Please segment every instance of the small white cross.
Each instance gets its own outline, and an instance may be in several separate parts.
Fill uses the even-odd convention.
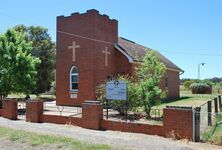
[[[68,49],[72,49],[72,61],[75,62],[75,54],[76,48],[80,48],[80,45],[76,45],[76,42],[74,40],[71,46],[68,46]]]
[[[106,47],[104,48],[106,49],[101,52],[105,54],[105,66],[108,66],[108,54],[112,54],[108,51],[108,48]]]

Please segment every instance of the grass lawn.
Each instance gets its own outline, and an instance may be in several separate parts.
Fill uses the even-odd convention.
[[[31,94],[30,97],[32,99],[37,99],[50,100],[48,101],[53,100],[57,99],[56,98],[54,95],[50,95],[42,94],[38,96],[40,97],[35,96],[37,95]],[[22,99],[23,101],[26,96],[25,94],[20,93],[18,94],[11,94],[6,97],[9,98],[17,98],[17,99],[22,101]]]
[[[111,146],[107,145],[99,144],[92,144],[75,140],[72,138],[65,137],[61,136],[49,135],[38,134],[30,132],[23,131],[15,129],[8,128],[2,127],[0,125],[0,138],[5,138],[11,141],[21,143],[25,143],[31,145],[29,146],[37,147],[43,145],[51,145],[56,146],[56,148],[66,149],[85,150],[107,150],[112,149]]]
[[[214,94],[211,94],[213,95],[207,94],[192,94],[191,91],[181,90],[180,93],[180,98],[172,102],[165,103],[159,104],[161,105],[157,105],[151,108],[156,109],[161,109],[167,106],[167,105],[180,106],[187,106],[196,107],[201,105],[205,103],[209,100],[213,99],[213,98],[218,95]]]

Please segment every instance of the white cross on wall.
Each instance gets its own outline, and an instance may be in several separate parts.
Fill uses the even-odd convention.
[[[75,62],[75,54],[76,48],[80,48],[80,45],[76,45],[76,42],[74,40],[71,46],[68,46],[68,49],[72,49],[72,61]]]
[[[108,55],[112,54],[109,52],[107,47],[104,48],[106,49],[101,52],[105,54],[105,66],[108,66]]]

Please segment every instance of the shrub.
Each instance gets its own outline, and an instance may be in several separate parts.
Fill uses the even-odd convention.
[[[183,85],[185,88],[185,89],[190,90],[190,85],[195,82],[192,80],[188,80],[186,81],[185,81]]]
[[[192,83],[190,86],[191,90],[192,88],[192,93],[195,94],[211,94],[212,92],[212,87],[209,85],[205,83]]]

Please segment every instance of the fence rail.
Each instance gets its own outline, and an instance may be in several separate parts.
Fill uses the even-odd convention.
[[[82,117],[82,107],[77,107],[61,106],[56,106],[54,103],[46,102],[44,104],[44,109],[43,114],[54,115],[64,116],[75,117],[73,116],[78,117]]]

